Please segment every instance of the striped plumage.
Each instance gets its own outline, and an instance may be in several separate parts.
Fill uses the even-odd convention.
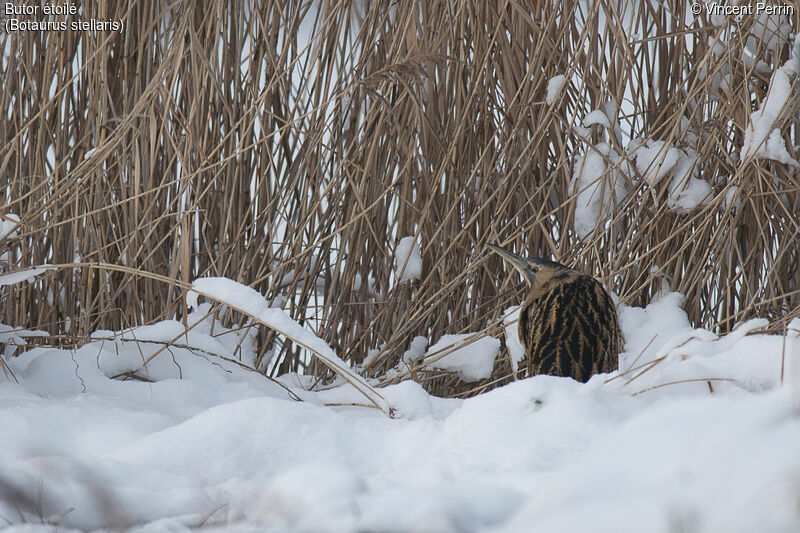
[[[610,372],[618,369],[618,355],[622,347],[622,338],[613,301],[599,282],[590,276],[549,260],[524,258],[494,245],[488,245],[521,272],[530,286],[530,292],[521,306],[519,325],[519,338],[525,350],[528,375],[546,374],[571,377],[585,383],[593,374]]]

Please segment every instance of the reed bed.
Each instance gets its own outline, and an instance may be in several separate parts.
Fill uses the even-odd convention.
[[[672,0],[657,9],[649,2],[561,2],[473,1],[457,2],[255,1],[239,3],[136,0],[82,4],[77,19],[122,20],[123,31],[0,33],[3,58],[0,80],[0,215],[21,217],[17,235],[0,243],[0,265],[5,271],[46,264],[62,265],[31,283],[0,287],[0,322],[48,332],[30,343],[80,344],[98,329],[116,330],[185,315],[186,286],[198,276],[225,276],[253,287],[327,342],[342,359],[361,366],[363,374],[388,381],[418,377],[436,394],[461,395],[482,391],[512,378],[505,354],[491,379],[476,385],[426,371],[387,376],[417,335],[434,342],[445,333],[480,332],[502,338],[502,313],[521,299],[526,288],[485,245],[491,241],[527,255],[551,258],[594,274],[626,304],[644,306],[664,290],[681,291],[691,323],[723,333],[752,316],[768,317],[777,332],[800,313],[800,179],[794,165],[761,157],[739,157],[751,115],[767,99],[772,73],[792,56],[791,31],[798,31],[798,10],[770,25],[755,17],[688,16],[692,3]],[[632,162],[631,140],[659,141],[696,155],[696,177],[709,185],[707,197],[689,210],[670,207],[670,179],[647,181]],[[592,231],[583,236],[574,226],[579,194],[574,178],[579,160],[602,141],[623,159],[607,158],[601,181],[619,171],[626,193],[608,204]],[[301,349],[265,328],[259,333],[260,369],[273,376],[291,370],[328,377],[327,368],[306,357]],[[800,124],[796,76],[789,99],[773,124],[791,157],[798,159]],[[398,283],[395,267],[397,241],[412,235],[421,248],[423,269],[419,279]],[[583,117],[599,108],[613,127],[583,126]],[[548,82],[560,74],[566,83],[548,99]],[[225,320],[256,328],[238,315],[222,315]]]

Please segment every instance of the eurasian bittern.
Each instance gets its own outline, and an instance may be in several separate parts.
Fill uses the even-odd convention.
[[[490,243],[489,247],[517,269],[530,286],[530,291],[521,307],[518,329],[520,340],[525,350],[528,375],[546,374],[571,377],[582,382],[587,381],[592,374],[615,371],[618,367],[618,355],[622,347],[622,337],[619,327],[615,305],[600,283],[592,277],[552,261],[536,258],[525,258]]]

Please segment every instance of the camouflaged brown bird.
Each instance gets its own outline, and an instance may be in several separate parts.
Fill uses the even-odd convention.
[[[618,367],[618,357],[623,342],[614,303],[601,284],[592,277],[552,261],[536,258],[525,258],[490,243],[489,247],[517,269],[530,286],[530,292],[521,306],[518,329],[520,341],[524,347],[527,366],[527,375],[545,374],[570,377],[582,382],[586,381],[594,374],[615,371]]]

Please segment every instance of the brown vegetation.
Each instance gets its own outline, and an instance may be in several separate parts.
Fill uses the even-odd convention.
[[[96,329],[118,329],[184,315],[184,287],[198,276],[225,276],[252,286],[270,299],[285,299],[285,310],[328,342],[343,359],[361,363],[370,349],[381,351],[364,371],[382,377],[418,334],[434,342],[444,333],[483,332],[502,337],[498,323],[505,309],[521,300],[526,289],[485,246],[495,242],[523,254],[554,259],[595,275],[626,304],[645,305],[666,285],[686,295],[684,307],[694,324],[724,332],[748,317],[765,316],[777,330],[800,312],[800,187],[796,168],[759,157],[737,160],[750,115],[765,99],[772,71],[790,58],[791,40],[769,47],[769,35],[755,35],[752,17],[712,26],[707,13],[686,19],[690,3],[678,0],[657,11],[647,2],[508,2],[257,2],[253,10],[211,2],[139,0],[131,2],[84,2],[79,19],[123,20],[123,32],[26,32],[0,36],[4,57],[0,74],[0,214],[16,213],[23,222],[18,236],[2,245],[10,251],[4,269],[46,264],[83,265],[55,270],[32,283],[0,288],[0,322],[45,330],[64,343],[80,342]],[[626,136],[657,140],[698,152],[699,177],[712,187],[707,200],[687,213],[668,208],[669,179],[652,184],[636,175],[625,175],[627,194],[585,240],[573,228],[576,194],[572,181],[576,158],[604,139],[621,154],[620,141],[596,125],[587,140],[574,131],[588,111],[602,107]],[[422,245],[423,267],[421,279],[397,284],[393,268],[395,245],[410,234]],[[304,366],[297,347],[262,331],[260,349],[281,348],[270,371],[324,372],[324,367]],[[800,133],[797,89],[776,123],[793,158]],[[443,393],[464,392],[453,378],[410,372]],[[546,101],[548,80],[563,73],[567,82],[550,105]],[[506,361],[499,362],[495,380],[508,375]],[[798,28],[798,11],[788,23]]]

